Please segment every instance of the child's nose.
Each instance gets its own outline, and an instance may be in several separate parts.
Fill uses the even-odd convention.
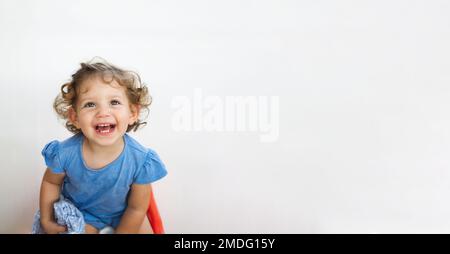
[[[97,113],[97,117],[106,117],[110,115],[110,107],[106,106],[99,106],[98,109]]]

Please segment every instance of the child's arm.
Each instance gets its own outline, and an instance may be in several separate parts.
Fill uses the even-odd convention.
[[[130,195],[128,199],[128,205],[123,216],[122,217],[119,225],[116,229],[116,233],[130,233],[134,234],[138,233],[145,218],[150,198],[151,190],[151,184],[132,184],[131,191]]]
[[[45,232],[49,234],[64,232],[66,231],[66,228],[56,223],[54,217],[53,204],[60,198],[61,185],[64,179],[65,175],[64,173],[60,174],[56,174],[51,172],[51,170],[47,168],[42,181],[40,192],[40,216],[41,224]]]

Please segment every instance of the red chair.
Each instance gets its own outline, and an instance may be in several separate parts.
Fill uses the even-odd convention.
[[[161,217],[160,216],[156,203],[153,192],[153,190],[152,189],[148,208],[147,213],[147,217],[149,221],[154,234],[164,234],[164,229]]]

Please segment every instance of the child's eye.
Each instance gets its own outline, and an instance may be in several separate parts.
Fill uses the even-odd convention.
[[[84,104],[83,108],[88,107],[93,107],[96,105],[92,102],[88,102]]]
[[[121,104],[120,101],[116,100],[112,100],[111,103],[113,105],[120,105]]]

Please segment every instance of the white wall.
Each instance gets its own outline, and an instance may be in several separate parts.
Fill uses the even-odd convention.
[[[114,64],[138,71],[149,85],[154,98],[148,126],[134,135],[142,143],[155,149],[167,164],[169,176],[154,185],[167,233],[450,233],[449,206],[450,184],[450,3],[446,1],[347,1],[278,1],[28,1],[0,0],[0,104],[1,128],[0,159],[3,165],[0,181],[0,233],[29,233],[33,214],[38,205],[39,183],[45,167],[40,152],[43,146],[52,139],[64,139],[70,136],[52,111],[52,102],[60,86],[78,67],[78,63],[100,55]],[[279,139],[274,142],[260,142],[260,132],[176,131],[172,123],[176,109],[170,107],[177,95],[193,99],[196,87],[206,96],[279,96]]]

